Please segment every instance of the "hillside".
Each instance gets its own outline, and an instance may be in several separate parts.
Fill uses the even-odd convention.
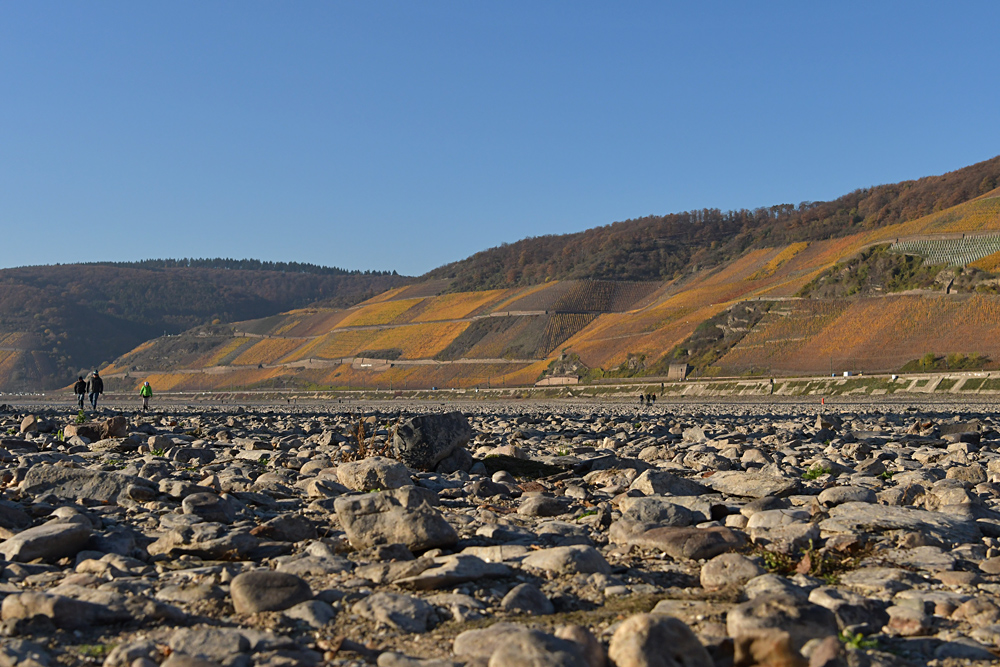
[[[833,239],[748,250],[734,261],[664,282],[552,281],[538,285],[474,292],[446,292],[448,281],[426,282],[392,289],[350,309],[308,308],[223,326],[203,326],[178,336],[152,340],[116,360],[105,372],[118,387],[129,388],[147,378],[162,391],[294,388],[314,390],[371,387],[384,389],[531,385],[552,368],[570,367],[587,381],[618,377],[663,375],[671,362],[691,363],[695,375],[814,374],[835,371],[900,371],[930,354],[935,368],[996,367],[1000,349],[994,334],[1000,315],[995,276],[982,268],[949,266],[948,257],[961,257],[980,267],[998,266],[1000,253],[988,254],[1000,240],[1000,198],[991,195],[915,220]],[[941,264],[901,251],[915,243]]]
[[[166,333],[176,334],[198,325],[261,317],[322,300],[339,306],[349,305],[406,282],[406,278],[381,272],[363,273],[305,265],[273,265],[243,261],[244,268],[232,260],[194,260],[159,260],[134,264],[84,264],[28,267],[0,270],[0,390],[9,391],[65,385],[77,372],[109,361],[149,339]]]
[[[323,389],[512,386],[532,384],[550,373],[572,374],[585,382],[665,375],[670,363],[687,362],[696,376],[782,375],[1000,367],[1000,346],[994,333],[1000,322],[1000,190],[992,187],[998,159],[953,174],[853,193],[837,203],[774,208],[772,224],[747,224],[728,240],[710,214],[693,224],[676,216],[616,225],[565,237],[526,240],[521,247],[541,254],[537,263],[526,253],[510,283],[493,289],[460,290],[465,283],[488,284],[507,266],[502,262],[477,274],[485,260],[504,260],[516,244],[484,253],[433,273],[420,282],[390,289],[351,308],[311,307],[225,326],[204,326],[175,337],[150,341],[116,360],[106,371],[116,383],[129,388],[147,377],[161,390],[222,390],[240,387]],[[625,241],[665,229],[691,247],[678,256],[633,252]],[[558,279],[531,272],[538,270],[597,271],[597,275],[649,276],[644,260],[664,257],[659,280]],[[838,205],[856,204],[839,228]],[[718,215],[734,225],[738,214]],[[582,240],[604,237],[604,246]],[[730,253],[726,261],[706,261]]]
[[[573,234],[535,237],[489,249],[429,272],[425,279],[451,279],[456,292],[536,284],[549,280],[584,279],[647,281],[668,280],[707,266],[714,266],[736,259],[749,250],[834,239],[906,223],[958,206],[996,189],[1000,181],[1000,156],[944,175],[861,189],[829,202],[808,202],[726,212],[710,209],[628,220]]]

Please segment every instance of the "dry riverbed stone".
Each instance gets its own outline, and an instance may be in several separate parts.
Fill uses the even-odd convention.
[[[37,559],[52,560],[74,555],[81,550],[92,534],[91,527],[77,523],[60,523],[50,522],[18,533],[0,544],[0,551],[7,560],[25,562]]]
[[[379,456],[373,456],[360,461],[343,463],[338,466],[337,471],[338,481],[350,490],[367,492],[371,491],[394,489],[412,485],[409,472],[405,465],[391,459]]]
[[[800,598],[778,594],[776,595],[761,595],[730,610],[727,616],[727,628],[729,636],[735,638],[760,635],[773,630],[781,630],[789,633],[794,647],[798,651],[809,640],[838,634],[839,628],[834,612]]]
[[[591,546],[579,545],[556,547],[534,551],[521,562],[525,567],[534,568],[560,574],[591,573],[609,574],[611,570],[610,566],[602,554]]]
[[[742,586],[751,579],[764,574],[764,570],[756,562],[745,556],[735,553],[725,553],[715,557],[702,566],[700,576],[700,582],[703,588],[710,590],[715,590],[731,586]]]
[[[611,639],[608,656],[616,667],[715,667],[712,658],[688,626],[678,619],[668,616],[649,614],[639,614],[626,619],[617,629]]]
[[[402,544],[412,551],[422,551],[433,548],[451,546],[457,542],[458,536],[455,530],[427,501],[435,495],[428,490],[411,486],[392,490],[337,498],[334,505],[338,516],[352,546],[357,549],[393,544]]]
[[[352,608],[353,613],[408,633],[422,633],[427,631],[431,623],[431,618],[434,611],[431,605],[416,597],[385,592],[379,592],[365,598],[356,603]]]
[[[267,570],[258,570],[240,574],[233,579],[230,585],[230,592],[236,613],[249,614],[264,611],[281,611],[312,598],[312,592],[307,582],[299,577],[286,573]]]
[[[461,412],[455,411],[444,414],[431,414],[415,417],[402,422],[395,431],[393,442],[393,451],[395,456],[409,467],[420,470],[431,470],[454,452],[458,448],[464,448],[474,434],[466,417]]]

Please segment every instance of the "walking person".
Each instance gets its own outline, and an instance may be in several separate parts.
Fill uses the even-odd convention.
[[[87,389],[92,407],[96,411],[99,396],[103,393],[103,380],[99,376],[98,371],[95,369],[92,373],[91,377],[87,385]]]
[[[142,410],[147,412],[149,404],[149,400],[152,395],[152,390],[149,382],[145,381],[141,387],[139,393],[142,398]]]
[[[78,379],[74,385],[73,390],[78,400],[78,406],[81,411],[84,407],[84,401],[87,390],[87,384],[83,377],[78,375]]]

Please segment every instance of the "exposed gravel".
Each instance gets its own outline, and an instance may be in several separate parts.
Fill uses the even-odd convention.
[[[730,403],[639,406],[621,404],[513,402],[447,404],[389,402],[350,406],[170,407],[156,414],[102,413],[81,427],[64,408],[0,413],[0,556],[0,665],[102,664],[117,667],[340,665],[420,666],[687,665],[984,665],[1000,655],[1000,424],[992,405],[865,402],[847,405]]]

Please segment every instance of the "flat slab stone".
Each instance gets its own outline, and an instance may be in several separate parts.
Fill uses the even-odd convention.
[[[781,477],[755,471],[718,471],[705,479],[704,483],[715,491],[729,495],[756,498],[760,498],[768,496],[781,497],[794,494],[801,487],[798,479]]]
[[[100,502],[114,503],[129,502],[129,488],[133,486],[146,487],[156,492],[156,487],[150,482],[139,477],[113,472],[107,472],[50,465],[36,465],[28,469],[20,488],[25,495],[38,496],[49,492],[59,497],[74,500],[92,500]]]
[[[635,479],[629,488],[641,491],[646,495],[675,496],[696,496],[706,493],[707,489],[702,484],[673,474],[669,472],[658,470],[646,470]]]
[[[939,547],[929,546],[914,547],[916,548],[893,550],[883,555],[884,560],[897,565],[928,571],[939,572],[953,570],[956,564],[956,557],[951,554],[942,551]]]
[[[0,544],[0,551],[7,560],[25,562],[37,559],[52,560],[74,555],[81,550],[92,534],[92,530],[87,526],[76,523],[48,523],[22,531]]]
[[[405,587],[420,590],[438,589],[458,584],[482,579],[507,576],[511,574],[510,568],[502,563],[490,563],[470,554],[458,554],[434,559],[434,565],[416,575],[396,580],[392,583]]]
[[[848,502],[829,509],[830,518],[819,523],[823,537],[839,533],[878,533],[897,530],[921,532],[945,543],[961,544],[979,542],[983,536],[974,521],[965,520],[941,513],[904,507],[879,505],[857,502]]]
[[[723,553],[739,550],[746,544],[746,537],[741,533],[726,527],[716,526],[707,528],[685,527],[660,527],[632,532],[625,526],[625,522],[619,521],[612,525],[608,538],[615,543],[658,549],[677,559],[688,559],[695,560],[711,558]]]
[[[544,570],[552,572],[573,574],[578,573],[596,573],[609,574],[611,569],[603,555],[593,547],[582,545],[572,545],[539,550],[533,552],[522,561],[523,566]]]

